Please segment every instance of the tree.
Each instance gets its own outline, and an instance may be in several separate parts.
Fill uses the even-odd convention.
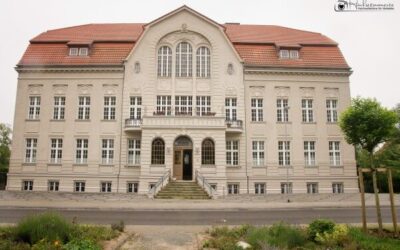
[[[0,123],[0,172],[7,172],[8,170],[10,155],[11,134],[11,129],[6,124]]]
[[[382,219],[380,210],[379,199],[377,184],[377,172],[374,163],[374,151],[377,146],[391,139],[396,132],[397,131],[396,126],[398,119],[396,112],[387,109],[383,107],[374,99],[357,97],[353,99],[350,107],[341,114],[339,123],[341,128],[344,133],[346,141],[356,147],[360,147],[368,152],[370,165],[372,169],[373,186],[374,190],[377,209],[377,214],[379,227],[379,231],[382,232]]]

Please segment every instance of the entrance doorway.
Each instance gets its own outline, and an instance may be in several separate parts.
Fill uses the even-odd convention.
[[[174,143],[173,176],[177,180],[193,180],[193,156],[192,151],[193,153],[193,148],[192,141],[186,136],[181,136],[176,139]]]

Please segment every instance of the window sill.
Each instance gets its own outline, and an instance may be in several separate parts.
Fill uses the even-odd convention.
[[[65,122],[65,119],[50,119],[50,122]]]
[[[39,117],[38,119],[31,119],[28,118],[24,120],[26,121],[29,122],[27,121],[32,122],[40,122],[40,121]]]
[[[331,165],[328,167],[333,168],[344,168],[344,166],[342,165]]]
[[[139,164],[128,164],[124,165],[126,168],[139,168],[142,166]]]
[[[252,168],[267,168],[267,165],[252,165]]]
[[[31,163],[25,162],[21,164],[23,165],[21,166],[36,166],[36,162]]]
[[[289,165],[284,165],[286,166],[278,166],[279,169],[293,169],[293,166]]]
[[[226,165],[227,168],[241,168],[241,166],[239,165]]]
[[[103,122],[115,122],[118,120],[114,119],[103,119],[99,121]]]
[[[317,122],[302,122],[303,125],[313,125],[317,124]]]
[[[285,125],[286,124],[290,125],[293,123],[290,121],[286,121],[288,122],[282,121],[284,122],[277,121],[276,124],[281,124]]]
[[[265,124],[268,122],[264,121],[250,121],[250,123],[255,124]]]
[[[47,166],[62,166],[62,163],[47,163]]]
[[[319,168],[319,166],[317,165],[306,165],[305,167],[306,169]]]
[[[85,167],[86,166],[87,168],[88,164],[86,163],[74,163],[73,166],[76,167]]]
[[[326,122],[327,125],[338,125],[338,122]]]
[[[216,167],[215,164],[201,164],[201,168],[215,168]]]
[[[99,164],[100,167],[114,167],[114,164],[112,163],[108,164],[104,163]]]
[[[75,122],[89,122],[92,120],[88,119],[75,119]]]
[[[167,166],[164,164],[151,164],[150,167],[161,167],[165,168]]]

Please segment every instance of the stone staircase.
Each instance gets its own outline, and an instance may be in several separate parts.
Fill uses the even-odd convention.
[[[155,198],[160,199],[210,199],[210,197],[196,182],[190,181],[170,181],[166,186],[159,191],[155,197]]]

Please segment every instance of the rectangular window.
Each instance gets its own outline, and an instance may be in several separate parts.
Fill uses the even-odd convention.
[[[27,138],[26,141],[25,159],[25,162],[28,163],[34,163],[36,162],[37,146],[37,138]]]
[[[302,99],[302,121],[305,123],[309,123],[314,122],[313,109],[313,100],[311,99]]]
[[[25,191],[32,191],[33,189],[33,181],[31,180],[25,180],[27,181],[23,181],[22,184],[22,190]]]
[[[79,56],[87,56],[88,54],[88,48],[82,47],[84,48],[79,48]]]
[[[112,183],[110,182],[101,182],[101,187],[100,192],[111,192],[112,188]]]
[[[87,163],[88,155],[88,139],[77,139],[76,142],[76,164],[85,164]]]
[[[291,59],[298,59],[299,57],[299,51],[297,50],[290,50],[290,55],[289,55]]]
[[[259,98],[252,98],[251,101],[251,117],[252,121],[254,121],[258,122],[263,121],[263,99]]]
[[[304,141],[304,154],[305,166],[315,166],[315,141]]]
[[[39,119],[40,112],[40,108],[41,98],[40,96],[33,96],[29,97],[29,106],[28,119],[33,119],[31,120],[38,119]]]
[[[215,191],[217,190],[217,184],[213,183],[209,185],[211,186],[210,187]]]
[[[61,96],[56,96],[58,97],[54,97],[54,106],[53,119],[58,120],[63,120],[65,115],[65,97]]]
[[[285,59],[289,58],[290,57],[289,50],[285,49],[281,49],[280,52],[280,58]]]
[[[104,98],[104,114],[103,119],[106,120],[115,120],[116,114],[116,97],[114,96],[107,96],[105,97]]]
[[[211,112],[211,97],[209,96],[197,96],[196,99],[196,112],[197,116],[209,115]]]
[[[237,119],[237,98],[226,98],[225,101],[225,106],[226,120],[229,121],[236,121]]]
[[[73,190],[76,192],[85,192],[85,182],[83,181],[75,181],[74,184],[75,189]]]
[[[171,115],[171,109],[172,111],[171,102],[171,96],[157,96],[156,114],[157,115]]]
[[[332,192],[335,193],[344,193],[344,190],[343,183],[332,183]]]
[[[114,152],[114,140],[112,139],[102,139],[102,164],[113,164]]]
[[[127,193],[138,193],[138,183],[136,182],[128,182],[127,185]]]
[[[327,117],[327,122],[334,123],[336,123],[338,121],[337,108],[337,100],[333,99],[328,99],[327,101],[326,99]]]
[[[73,47],[75,48],[70,48],[69,51],[69,55],[72,56],[78,56],[79,50],[79,48]]]
[[[288,99],[277,99],[277,121],[280,122],[288,122],[289,119],[288,114]]]
[[[290,166],[290,141],[278,141],[278,151],[279,165],[282,166]]]
[[[142,106],[141,108],[142,102],[142,98],[140,97],[130,97],[130,119],[141,119],[142,113]]]
[[[228,194],[239,194],[239,184],[228,184]]]
[[[255,183],[255,194],[265,194],[266,192],[266,188],[265,183]]]
[[[314,194],[318,193],[318,183],[307,183],[307,193],[310,194]]]
[[[175,115],[187,115],[191,116],[192,114],[192,96],[175,96]]]
[[[226,164],[229,165],[238,165],[239,155],[239,141],[235,140],[230,140],[226,141]]]
[[[59,191],[59,181],[55,181],[52,180],[48,181],[48,191]]]
[[[137,139],[128,139],[128,165],[139,165],[140,163],[140,157],[141,141]]]
[[[62,157],[62,151],[63,143],[63,139],[51,139],[50,159],[50,163],[55,163],[57,164],[61,163]]]
[[[289,182],[289,183],[284,182],[286,183],[281,183],[281,194],[291,194],[292,192],[292,183]]]
[[[252,144],[252,150],[253,166],[264,166],[265,151],[264,150],[264,141],[253,141]]]
[[[78,120],[89,120],[90,118],[90,97],[88,96],[80,96],[78,99]]]
[[[280,52],[279,55],[281,59],[298,59],[299,57],[299,50],[295,49],[287,50],[289,49],[282,49],[278,52]]]
[[[330,165],[333,166],[339,166],[341,165],[340,148],[340,142],[338,141],[329,141],[329,151]]]

